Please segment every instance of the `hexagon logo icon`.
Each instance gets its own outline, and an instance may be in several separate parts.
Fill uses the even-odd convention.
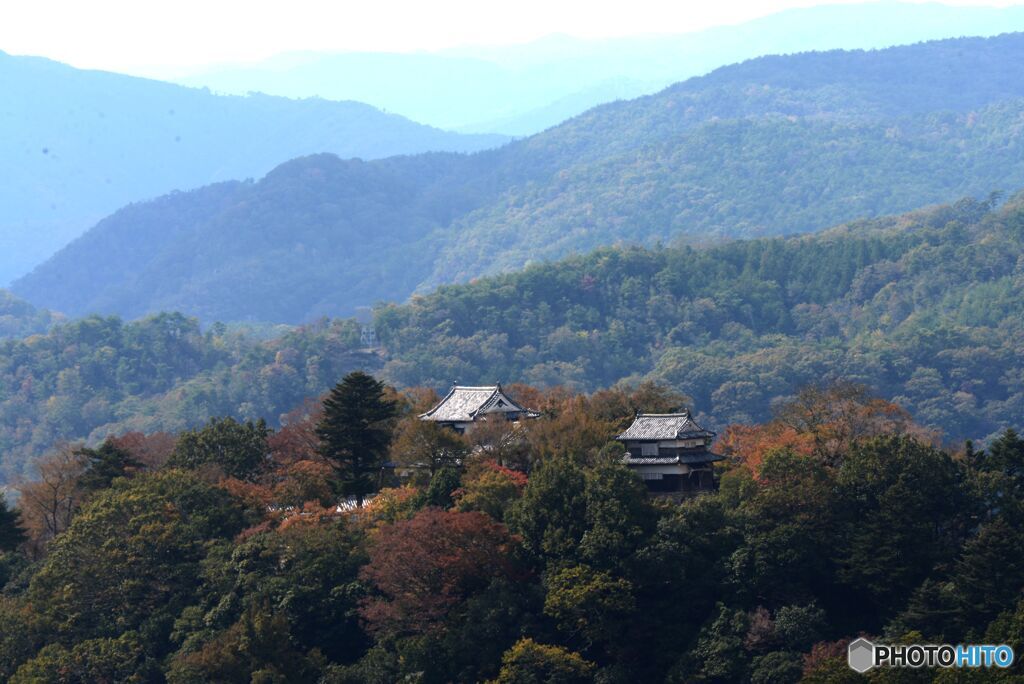
[[[873,643],[862,637],[850,642],[848,649],[848,663],[850,668],[859,673],[863,673],[871,669],[874,665],[874,647]]]

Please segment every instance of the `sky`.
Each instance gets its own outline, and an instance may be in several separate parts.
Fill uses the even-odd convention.
[[[82,68],[97,68],[133,73],[181,69],[213,64],[254,61],[292,50],[414,52],[469,45],[501,45],[527,42],[555,32],[589,38],[659,33],[680,33],[748,20],[790,8],[839,3],[843,0],[717,0],[713,2],[674,0],[519,0],[515,2],[488,0],[59,0],[0,0],[0,49],[11,54],[44,56]],[[1022,0],[949,0],[945,4],[1002,6],[1021,4]]]

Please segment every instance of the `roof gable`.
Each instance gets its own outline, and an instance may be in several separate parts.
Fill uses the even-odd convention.
[[[471,422],[481,415],[494,412],[519,412],[535,418],[538,414],[523,407],[514,401],[503,392],[500,385],[490,386],[465,386],[453,385],[446,396],[434,407],[420,416],[421,419],[442,422]]]
[[[622,441],[637,440],[671,440],[712,438],[717,434],[701,427],[693,420],[689,412],[685,410],[679,413],[665,414],[650,414],[638,413],[630,427],[615,439]]]

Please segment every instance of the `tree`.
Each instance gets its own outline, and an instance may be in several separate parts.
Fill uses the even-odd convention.
[[[114,437],[108,437],[107,441],[130,454],[133,458],[141,463],[144,469],[151,471],[158,470],[164,466],[171,456],[177,441],[176,436],[166,432],[158,432],[146,434],[139,432],[130,432]]]
[[[76,516],[69,528],[52,542],[46,559],[32,579],[27,593],[35,611],[69,641],[116,637],[128,629],[137,629],[160,645],[177,614],[192,602],[200,568],[211,541],[229,539],[242,530],[242,509],[225,491],[201,481],[193,472],[170,470],[137,478],[98,493]]]
[[[366,373],[354,370],[335,386],[324,401],[324,414],[316,432],[321,442],[320,453],[334,469],[340,481],[342,493],[356,496],[357,505],[361,507],[365,497],[375,486],[374,480],[380,473],[391,439],[391,424],[397,413],[396,403],[385,396],[385,385]]]
[[[743,527],[744,540],[731,559],[733,578],[740,593],[754,602],[786,603],[803,600],[808,594],[830,593],[835,573],[831,556],[835,534],[833,496],[834,483],[830,472],[820,460],[786,451],[776,451],[768,454],[763,462],[753,495],[741,504],[737,512]]]
[[[875,607],[879,617],[889,613],[923,581],[938,563],[951,561],[965,536],[965,514],[972,508],[962,489],[962,470],[948,454],[906,437],[880,437],[854,446],[839,469],[834,494],[838,511],[836,532],[841,542],[836,549],[839,579],[861,596],[858,605],[850,607],[849,614]],[[866,628],[871,629],[867,616],[862,616]]]
[[[38,478],[19,487],[22,517],[37,552],[69,526],[81,500],[81,491],[78,486],[78,479],[85,468],[86,460],[69,445],[65,445],[39,459],[37,466]]]
[[[457,509],[461,511],[479,510],[486,513],[496,520],[500,521],[504,520],[506,512],[513,502],[520,497],[527,483],[527,476],[523,473],[506,468],[490,460],[475,462],[468,467],[462,479],[462,486],[454,495]]]
[[[5,498],[4,493],[0,490],[0,552],[9,551],[13,550],[27,540],[26,531],[22,525],[18,511],[9,508]]]
[[[84,447],[75,452],[86,459],[85,472],[79,477],[78,484],[81,490],[88,494],[110,487],[114,479],[128,476],[142,468],[142,464],[137,461],[128,451],[116,445],[112,440],[108,439],[99,447],[95,449]]]
[[[596,672],[595,664],[572,652],[560,647],[540,644],[529,638],[523,638],[503,655],[501,669],[495,684],[585,684],[592,681]]]
[[[269,449],[267,441],[270,431],[263,419],[241,423],[230,417],[222,418],[211,418],[203,428],[183,433],[179,438],[168,465],[195,469],[208,464],[218,466],[227,476],[245,480],[252,480],[265,465],[268,459]]]
[[[370,560],[360,575],[376,589],[377,595],[367,600],[360,610],[371,632],[381,636],[396,636],[437,632],[468,598],[486,589],[493,579],[514,576],[514,568],[510,555],[513,540],[504,526],[480,512],[449,512],[429,507],[410,519],[381,527],[370,551]]]
[[[20,683],[25,684],[44,681],[59,684],[77,684],[81,682],[124,682],[128,684],[140,684],[160,679],[160,674],[156,663],[146,657],[145,646],[137,633],[127,632],[115,639],[111,638],[85,640],[69,648],[59,644],[52,644],[45,647],[33,658],[22,665],[10,680],[11,684]]]
[[[700,673],[700,681],[723,682],[749,681],[749,654],[744,647],[744,641],[750,626],[750,618],[744,611],[730,608],[722,604],[718,604],[716,613],[709,622],[704,625],[694,648],[683,660],[692,661],[687,664]]]
[[[500,414],[480,417],[468,432],[466,438],[473,448],[474,453],[480,453],[501,465],[524,470],[528,469],[532,455],[524,423],[510,421]],[[537,421],[526,421],[526,423],[533,423]]]
[[[876,436],[914,433],[921,437],[931,436],[913,423],[909,413],[900,406],[871,395],[865,385],[847,381],[821,385],[809,385],[802,388],[794,399],[780,406],[776,413],[776,420],[800,434],[810,435],[813,441],[815,454],[829,464],[836,464],[844,451],[857,441]]]
[[[603,463],[585,472],[585,497],[587,531],[579,545],[578,552],[585,561],[596,568],[626,570],[635,553],[654,530],[656,517],[643,484],[636,474],[620,463]]]
[[[1008,429],[990,444],[985,454],[980,456],[982,470],[993,472],[999,472],[1010,478],[1019,491],[1024,491],[1024,441],[1013,429]]]
[[[440,469],[460,466],[469,450],[469,446],[465,438],[449,428],[432,421],[419,420],[418,415],[408,415],[400,421],[390,450],[393,461],[407,465],[422,468],[425,464],[432,479]]]
[[[972,629],[978,637],[985,626],[1016,599],[1024,588],[1024,535],[1017,526],[1010,525],[1002,518],[996,518],[981,527],[977,535],[965,543],[961,557],[955,562],[951,580],[956,588],[954,595],[964,633]]]
[[[545,460],[531,475],[521,498],[510,507],[506,516],[511,530],[522,537],[524,547],[538,560],[573,558],[586,531],[587,504],[585,494],[585,477],[583,469],[567,457],[554,457]]]
[[[564,568],[550,574],[546,579],[547,591],[543,612],[555,620],[560,630],[587,652],[594,646],[612,644],[623,633],[623,625],[633,613],[635,602],[632,584],[627,580],[580,564]]]
[[[460,472],[455,468],[443,468],[434,475],[423,494],[423,505],[447,509],[452,508],[454,503],[453,495],[460,487]]]

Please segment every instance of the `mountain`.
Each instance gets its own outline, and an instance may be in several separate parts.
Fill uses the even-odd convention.
[[[840,379],[859,381],[909,410],[916,419],[953,439],[982,438],[1018,423],[1024,402],[1024,191],[996,209],[995,200],[968,200],[899,216],[859,221],[814,235],[732,242],[706,249],[615,247],[464,285],[447,286],[406,304],[378,308],[374,327],[389,357],[382,374],[399,385],[446,387],[454,378],[469,385],[504,378],[540,385],[592,390],[624,380],[652,379],[688,394],[711,426],[769,420],[774,403],[808,384]]]
[[[316,99],[296,100],[265,96],[231,97],[214,95],[207,91],[105,72],[85,71],[40,58],[18,57],[0,53],[0,157],[11,171],[0,188],[0,284],[20,276],[104,216],[127,203],[230,179],[262,176],[282,161],[309,153],[332,152],[345,157],[375,158],[435,150],[474,151],[505,142],[501,136],[467,136],[430,128],[357,102],[331,102]]]
[[[536,133],[601,103],[653,93],[672,83],[706,73],[714,68],[764,55],[835,49],[874,49],[929,40],[967,36],[991,36],[1010,31],[1024,31],[1024,7],[960,7],[929,3],[880,2],[792,9],[747,22],[689,33],[606,39],[581,39],[559,34],[521,45],[463,48],[421,53],[287,53],[253,64],[226,65],[176,77],[182,83],[237,94],[261,92],[284,96],[359,100],[439,127],[476,132],[495,132],[518,136]]]
[[[1024,82],[1017,76],[1024,59],[1024,33],[989,39],[958,39],[876,51],[836,51],[757,59],[678,84],[652,96],[601,106],[539,135],[474,155],[428,154],[364,162],[319,155],[287,162],[258,182],[229,182],[128,207],[111,216],[11,287],[24,299],[75,316],[101,311],[132,318],[173,308],[209,320],[246,320],[297,323],[322,315],[350,315],[357,307],[407,298],[413,292],[617,243],[696,243],[811,231],[860,217],[882,215],[1024,185]]]
[[[399,386],[447,387],[452,381],[491,384],[496,379],[585,390],[650,378],[693,397],[700,422],[717,429],[729,423],[767,420],[774,404],[807,384],[842,378],[862,382],[911,411],[917,421],[940,430],[948,439],[981,438],[1020,423],[1024,397],[1024,191],[998,207],[999,199],[967,200],[897,216],[858,221],[814,235],[736,241],[704,249],[612,247],[468,284],[447,286],[407,303],[378,306],[373,322],[383,348],[372,352],[362,348],[359,325],[351,319],[264,330],[215,324],[202,332],[196,320],[167,312],[132,323],[96,316],[57,325],[46,334],[0,341],[0,479],[21,473],[32,458],[61,440],[98,439],[128,431],[178,431],[223,414],[245,419],[267,418],[271,425],[305,398],[327,391],[346,371],[363,367]]]

